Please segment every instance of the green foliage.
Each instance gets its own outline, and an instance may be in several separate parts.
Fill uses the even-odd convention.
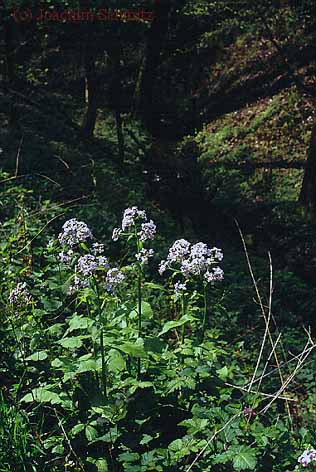
[[[212,319],[201,341],[200,332],[203,298],[194,290],[187,300],[186,313],[182,313],[167,283],[157,284],[145,271],[142,286],[141,310],[142,314],[141,337],[138,330],[137,278],[139,273],[133,259],[121,269],[127,277],[117,295],[109,294],[102,287],[102,271],[92,280],[90,286],[74,295],[66,295],[71,268],[58,262],[58,242],[51,243],[46,247],[47,241],[52,239],[45,230],[39,233],[42,213],[36,211],[36,219],[26,205],[35,204],[31,197],[30,203],[24,202],[17,215],[24,217],[23,249],[37,234],[37,242],[33,247],[31,268],[23,251],[11,245],[9,259],[7,246],[3,247],[4,288],[9,280],[11,289],[17,278],[28,280],[33,298],[32,304],[15,315],[6,301],[9,292],[6,287],[3,298],[4,318],[3,330],[7,365],[2,371],[9,378],[10,403],[14,398],[15,406],[10,407],[2,400],[3,431],[14,430],[15,440],[10,445],[10,451],[14,448],[14,455],[7,454],[7,446],[1,450],[4,464],[40,467],[85,469],[94,471],[121,470],[185,471],[197,456],[196,470],[274,470],[279,472],[295,465],[298,453],[305,444],[314,440],[311,425],[313,414],[312,397],[308,397],[308,412],[303,406],[301,415],[306,433],[302,441],[297,429],[290,435],[286,416],[276,401],[263,417],[259,412],[267,403],[267,398],[240,389],[251,376],[255,360],[254,353],[245,349],[232,330],[232,324],[229,320],[228,343],[223,325],[223,309],[219,303],[220,291],[214,288],[212,298]],[[18,241],[19,230],[7,207],[7,222],[4,229],[7,241]],[[299,377],[303,390],[313,388],[310,367],[304,366]],[[263,385],[271,393],[278,388],[278,374],[271,372]],[[40,446],[32,440],[30,421],[40,439]],[[254,413],[249,416],[245,409],[249,404]],[[88,245],[81,245],[79,251],[88,251]],[[301,341],[297,340],[297,353],[301,351]],[[276,422],[276,415],[282,415],[283,419]],[[279,465],[271,464],[273,456]],[[291,340],[289,331],[285,342]],[[25,407],[29,413],[21,413]]]
[[[39,441],[34,438],[32,430],[27,413],[14,405],[10,406],[0,391],[0,470],[3,472],[18,470],[25,472],[38,470],[39,462],[43,455],[43,451]]]

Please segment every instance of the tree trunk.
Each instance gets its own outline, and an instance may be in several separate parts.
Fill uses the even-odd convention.
[[[306,164],[305,171],[299,198],[304,207],[306,216],[310,219],[314,219],[316,215],[316,122],[315,122],[312,129]]]
[[[154,12],[155,14],[154,19],[148,32],[145,56],[139,89],[139,98],[135,98],[139,103],[139,110],[145,125],[149,130],[155,130],[156,127],[159,120],[159,114],[155,105],[154,96],[154,92],[158,68],[160,64],[160,57],[163,46],[168,30],[168,24],[169,16],[172,6],[171,0],[162,0],[156,3]]]
[[[109,59],[111,70],[111,81],[109,90],[110,92],[110,104],[114,110],[116,125],[117,138],[119,154],[120,161],[123,162],[125,154],[125,144],[123,130],[123,124],[122,117],[121,113],[123,104],[122,101],[121,68],[120,60],[121,58],[121,50],[119,44],[119,38],[117,38],[117,42],[114,46],[113,44],[108,48]]]
[[[82,124],[82,128],[81,133],[83,138],[88,139],[93,137],[96,122],[97,114],[97,108],[98,96],[97,83],[95,63],[95,57],[92,51],[86,51],[84,64],[85,70],[85,93],[86,109]]]
[[[15,26],[11,20],[5,22],[3,27],[4,31],[5,64],[3,78],[4,89],[8,91],[8,89],[15,89],[16,85],[16,78],[15,55]],[[14,128],[16,124],[17,120],[17,109],[15,103],[11,103],[10,107],[8,115],[9,115],[8,120],[9,128]]]

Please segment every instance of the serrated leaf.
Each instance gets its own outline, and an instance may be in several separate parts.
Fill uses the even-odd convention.
[[[254,470],[257,462],[255,452],[255,450],[247,446],[240,446],[233,449],[235,450],[231,452],[234,452],[233,463],[234,468],[239,471],[247,469]]]
[[[216,371],[218,375],[221,380],[226,381],[227,378],[229,373],[227,366],[222,367],[224,368],[219,369]]]

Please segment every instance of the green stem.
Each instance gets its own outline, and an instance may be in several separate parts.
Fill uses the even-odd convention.
[[[107,382],[106,365],[104,351],[104,337],[103,328],[101,328],[100,340],[101,354],[102,374],[102,380],[103,394],[106,399],[107,396]]]
[[[97,296],[98,309],[99,315],[99,322],[101,326],[100,338],[101,360],[102,379],[101,380],[104,398],[105,397],[106,399],[107,395],[107,380],[106,363],[105,358],[104,341],[104,337],[103,326],[101,325],[102,321],[102,315],[101,302],[99,288],[97,281],[94,276],[93,278]]]
[[[139,265],[138,282],[138,338],[142,337],[141,336],[142,326],[142,293],[141,289],[142,277],[142,273],[141,268]],[[137,365],[137,376],[138,380],[140,379],[141,369],[141,362],[140,358],[138,358]]]
[[[138,337],[141,337],[142,325],[142,295],[141,286],[142,278],[141,269],[139,269],[138,282]]]
[[[207,320],[207,290],[205,282],[203,285],[204,299],[204,303],[203,318],[202,329],[201,338],[201,342],[203,342],[205,331]]]
[[[185,315],[185,297],[183,293],[182,294],[181,301],[181,305],[182,317],[186,316]],[[181,344],[185,343],[184,342],[185,332],[185,324],[182,325],[181,336]]]
[[[138,274],[137,287],[138,309],[138,338],[140,338],[142,333],[142,269],[140,261],[137,265],[138,265]],[[134,233],[136,241],[137,253],[139,254],[141,250],[142,246],[140,240],[138,236],[137,227],[135,223],[134,228]],[[137,378],[139,381],[141,374],[141,362],[140,358],[138,358],[137,363]]]
[[[25,355],[25,346],[24,341],[20,341],[17,335],[15,327],[13,320],[14,316],[14,311],[12,311],[12,317],[9,315],[7,318],[11,326],[15,342],[20,352],[21,357],[23,366],[24,367],[24,371],[22,375],[21,380],[19,384],[18,389],[19,391],[21,384],[22,380],[26,374],[27,372],[27,363]],[[26,381],[27,386],[31,385],[30,384],[30,379],[27,378]],[[35,402],[33,391],[31,389],[31,393],[33,401]]]

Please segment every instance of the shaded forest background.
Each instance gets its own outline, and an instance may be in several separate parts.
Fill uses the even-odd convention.
[[[106,8],[138,11],[142,8],[153,13],[154,21],[60,22],[35,20],[40,11],[38,2],[8,2],[2,8],[2,28],[1,136],[3,169],[13,169],[17,176],[43,174],[56,183],[49,188],[55,198],[74,198],[91,192],[105,201],[104,188],[105,175],[92,176],[96,168],[119,172],[127,178],[129,172],[136,172],[146,195],[154,204],[166,210],[180,225],[191,224],[195,230],[209,231],[231,224],[232,217],[240,217],[250,234],[259,226],[261,235],[274,237],[270,226],[274,215],[286,206],[294,207],[299,219],[298,207],[305,209],[305,217],[312,221],[315,205],[314,124],[315,66],[315,15],[313,2],[232,2],[110,2]],[[46,11],[62,11],[68,8],[85,10],[104,7],[101,1],[40,3]],[[106,185],[110,195],[116,195],[115,207],[119,206],[120,189],[117,180]],[[30,21],[20,21],[18,15],[33,12]]]

